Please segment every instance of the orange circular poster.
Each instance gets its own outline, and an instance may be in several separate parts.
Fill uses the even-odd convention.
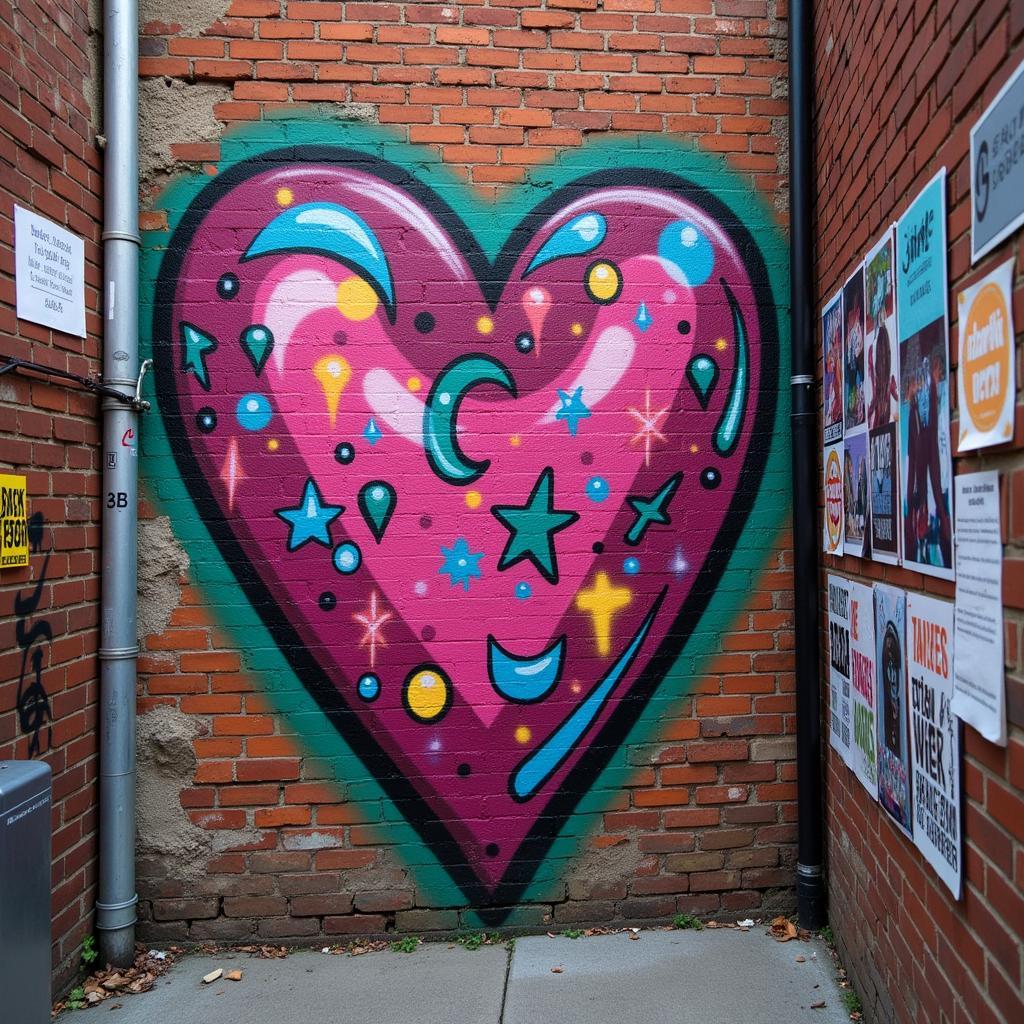
[[[826,451],[825,478],[825,519],[827,535],[828,552],[836,552],[841,547],[843,527],[843,485],[842,464],[837,447]]]

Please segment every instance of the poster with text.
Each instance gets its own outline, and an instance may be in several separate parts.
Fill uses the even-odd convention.
[[[865,378],[864,293],[863,264],[854,271],[843,287],[843,337],[844,359],[843,363],[844,411],[845,433],[866,423]]]
[[[870,586],[852,581],[848,583],[850,615],[850,661],[853,725],[851,751],[851,767],[872,798],[877,798],[877,745],[875,655],[873,591]]]
[[[865,330],[867,341],[867,385],[868,427],[873,430],[895,422],[899,413],[899,370],[897,337],[894,246],[894,232],[891,227],[865,258]]]
[[[953,664],[953,604],[910,592],[907,596],[907,642],[913,777],[914,842],[956,898],[961,897],[962,845],[960,779],[960,724],[952,712]]]
[[[822,313],[823,364],[823,443],[827,447],[843,438],[844,406],[843,387],[843,334],[842,291],[838,291]]]
[[[869,432],[869,473],[870,481],[869,526],[871,554],[874,559],[889,564],[899,564],[899,486],[898,425],[895,421]]]
[[[869,506],[868,486],[868,434],[864,427],[845,433],[843,445],[844,451],[843,494],[845,525],[844,554],[859,557],[864,556]]]
[[[1014,428],[1015,368],[1012,305],[1012,281],[1015,261],[1011,259],[998,267],[980,281],[958,294],[958,392],[959,430],[958,451],[962,452],[1012,441]]]
[[[842,757],[845,763],[852,767],[851,735],[852,713],[850,662],[851,645],[850,630],[850,581],[842,577],[828,575],[829,640],[829,669],[830,744]]]
[[[951,458],[946,253],[945,168],[924,188],[897,224],[897,308],[900,385],[900,494],[902,506],[903,562],[907,567],[945,579],[953,579],[952,463]]]
[[[843,465],[844,445],[842,441],[824,449],[823,466],[824,508],[824,553],[843,555],[845,520],[843,502]]]
[[[882,584],[875,584],[874,591],[876,691],[877,697],[878,777],[878,800],[908,837],[913,835],[910,763],[911,757],[906,682],[906,633],[905,626],[906,596],[904,591]]]

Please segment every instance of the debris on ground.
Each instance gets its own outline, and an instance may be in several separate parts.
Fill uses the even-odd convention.
[[[736,921],[737,928],[741,930],[746,931],[754,927],[755,921],[751,918]]]
[[[243,973],[240,969],[234,969],[229,971],[225,974],[225,978],[231,981],[238,982],[242,981]]]
[[[769,933],[773,938],[780,942],[786,942],[798,938],[799,933],[795,924],[784,916],[779,916],[770,921]]]
[[[258,945],[248,945],[244,946],[236,947],[237,951],[247,953],[252,957],[263,959],[282,959],[288,957],[290,953],[289,947],[283,946]]]
[[[806,962],[806,958],[802,955],[799,955],[795,957],[795,962],[799,963],[803,963]]]
[[[820,1000],[809,1005],[811,1009],[820,1009],[825,1008],[827,1004],[825,1000]]]
[[[558,974],[563,973],[564,969],[562,966],[551,967],[551,973]]]
[[[203,984],[210,984],[216,981],[222,977],[224,973],[222,968],[217,968],[202,977]]]
[[[151,990],[156,980],[170,968],[176,955],[184,951],[178,947],[172,946],[166,951],[148,950],[142,945],[136,945],[136,959],[131,966],[123,968],[108,967],[94,971],[66,998],[53,1005],[51,1016],[55,1017],[64,1010],[81,1006],[95,1006],[114,996],[135,995]]]

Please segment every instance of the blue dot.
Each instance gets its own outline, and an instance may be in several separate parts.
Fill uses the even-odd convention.
[[[599,503],[605,501],[608,497],[610,492],[608,482],[602,477],[596,476],[589,479],[586,485],[586,493],[588,498],[593,501]]]
[[[640,564],[638,559],[634,557],[628,557],[623,564],[623,570],[628,575],[635,575],[639,573],[640,569]]]
[[[714,267],[714,249],[706,235],[689,221],[675,221],[664,228],[658,241],[658,254],[667,263],[666,270],[677,281],[693,287],[703,284],[709,279]]]
[[[269,423],[273,415],[270,403],[264,395],[257,393],[249,393],[242,396],[237,403],[236,414],[239,424],[245,429],[251,431],[258,431],[264,429]]]
[[[347,542],[339,545],[334,551],[333,556],[334,567],[341,573],[347,575],[354,573],[359,567],[361,563],[361,551],[355,544]]]
[[[379,696],[380,690],[380,680],[376,675],[370,674],[365,674],[358,680],[357,687],[358,694],[365,702],[372,702]]]
[[[532,589],[530,584],[524,581],[517,584],[515,590],[516,597],[521,600],[526,600],[532,595]]]

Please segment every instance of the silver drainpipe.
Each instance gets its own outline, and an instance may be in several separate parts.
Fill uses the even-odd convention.
[[[135,891],[135,748],[136,688],[137,496],[138,408],[107,397],[103,401],[102,565],[100,665],[100,780],[99,891],[96,906],[96,925],[101,964],[129,965],[134,958],[137,895]],[[136,0],[104,0],[104,129],[105,133],[103,263],[105,287],[103,311],[103,378],[106,386],[137,394],[139,381],[138,320],[138,272],[140,241],[138,225],[138,17]]]

